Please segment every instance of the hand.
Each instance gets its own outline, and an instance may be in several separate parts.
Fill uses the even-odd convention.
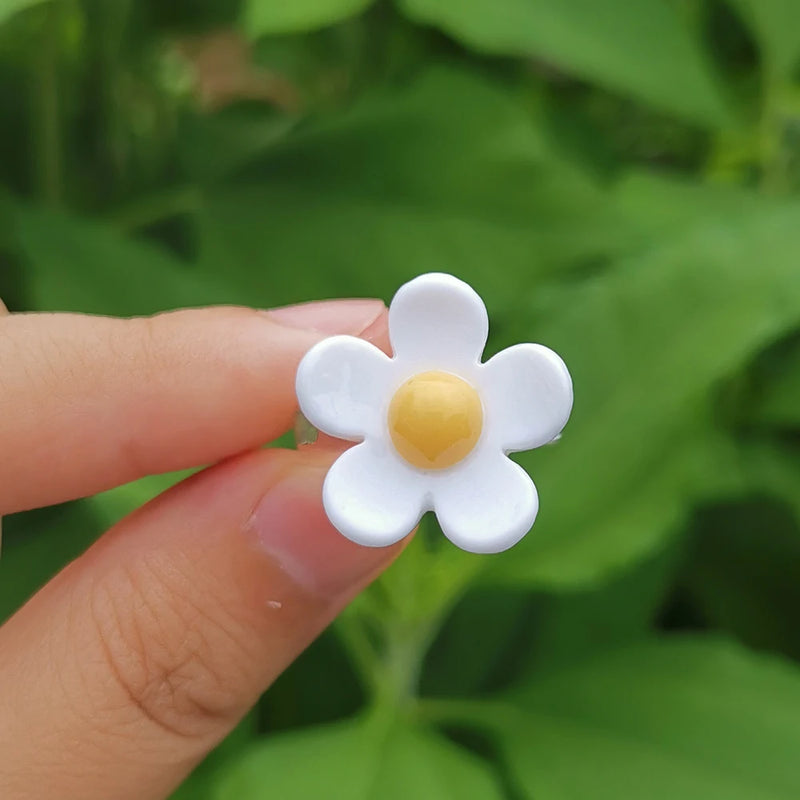
[[[130,320],[60,314],[7,315],[0,318],[0,515],[92,494],[149,474],[215,463],[126,518],[50,582],[0,629],[0,796],[6,800],[146,800],[164,798],[247,711],[261,693],[362,587],[390,563],[399,548],[365,549],[349,543],[331,528],[321,507],[321,482],[337,452],[321,446],[295,451],[254,449],[291,428],[295,412],[294,377],[297,363],[309,347],[328,333],[352,333],[386,345],[386,310],[380,301],[339,301],[264,312],[230,308],[192,310]]]

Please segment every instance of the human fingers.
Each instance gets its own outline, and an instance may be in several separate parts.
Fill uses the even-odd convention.
[[[402,545],[383,549],[362,548],[341,537],[326,520],[320,501],[322,479],[335,453],[310,449],[305,452],[270,450],[240,456],[192,477],[127,519],[46,586],[0,630],[0,796],[12,800],[57,797],[61,800],[161,800],[238,721],[264,690],[358,590],[390,562]]]
[[[168,313],[149,318],[123,319],[62,314],[20,314],[0,318],[0,514],[85,496],[146,475],[212,463],[275,438],[291,427],[296,407],[294,376],[299,359],[317,340],[334,333],[365,334],[382,342],[386,339],[385,306],[379,300],[316,303],[263,312],[239,308],[215,308]]]

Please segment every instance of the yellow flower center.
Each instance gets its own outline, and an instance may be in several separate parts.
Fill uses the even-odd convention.
[[[396,392],[389,406],[388,421],[391,438],[397,450],[403,458],[415,467],[432,470],[444,469],[458,463],[472,451],[480,436],[483,423],[483,410],[479,395],[473,387],[461,378],[445,372],[433,371],[419,374],[406,381]]]

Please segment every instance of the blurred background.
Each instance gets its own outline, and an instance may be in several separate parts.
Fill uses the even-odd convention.
[[[413,546],[295,665],[175,796],[195,800],[417,799],[422,800],[796,800],[800,792],[800,323],[800,3],[795,0],[158,0],[0,0],[0,294],[13,310],[66,310],[127,315],[196,304],[233,302],[259,307],[337,296],[390,296],[401,283],[422,271],[449,271],[470,282],[486,300],[493,323],[489,353],[518,341],[542,341],[563,355],[574,376],[577,406],[560,443],[519,457],[538,485],[543,505],[534,531],[517,548],[496,557],[471,557],[450,546],[427,519]],[[159,476],[80,502],[7,518],[0,574],[0,617],[5,617],[114,521],[181,477]]]

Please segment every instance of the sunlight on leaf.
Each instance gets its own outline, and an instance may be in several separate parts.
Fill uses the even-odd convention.
[[[275,737],[251,749],[240,761],[226,770],[213,796],[214,800],[307,800],[314,797],[323,797],[330,800],[407,800],[412,797],[416,800],[502,800],[503,795],[488,766],[476,756],[429,731],[400,724],[387,730],[380,721],[368,719],[349,721],[323,727],[301,730]]]
[[[274,2],[274,0],[246,0],[244,5],[243,22],[246,32],[253,37],[300,32],[328,26],[361,12],[371,4],[374,0],[291,0],[287,2]]]
[[[17,13],[27,8],[35,6],[47,1],[48,0],[0,0],[0,25]]]
[[[717,382],[800,322],[800,235],[797,225],[798,208],[792,206],[755,215],[734,227],[714,222],[645,255],[628,259],[595,279],[565,288],[531,306],[537,339],[558,351],[572,370],[576,400],[573,416],[557,446],[519,456],[539,487],[542,507],[534,530],[516,549],[494,561],[492,573],[519,581],[553,584],[584,582],[647,552],[673,527],[686,502],[719,490],[729,462],[725,444],[708,426],[709,450],[692,422]],[[626,523],[641,513],[638,525]],[[652,483],[661,474],[668,483]]]
[[[444,0],[400,0],[401,5],[413,19],[440,27],[469,46],[494,54],[536,58],[579,77],[592,80],[690,120],[706,125],[718,125],[726,121],[727,113],[704,53],[681,23],[675,10],[665,0],[615,0],[601,3],[594,0],[473,0],[467,4]]]
[[[525,800],[564,798],[676,800],[791,800],[800,794],[800,771],[796,758],[796,743],[800,735],[800,719],[794,711],[800,702],[800,676],[789,664],[749,653],[738,646],[716,641],[689,638],[650,642],[554,674],[508,696],[509,709],[496,715],[497,730],[508,767]]]

